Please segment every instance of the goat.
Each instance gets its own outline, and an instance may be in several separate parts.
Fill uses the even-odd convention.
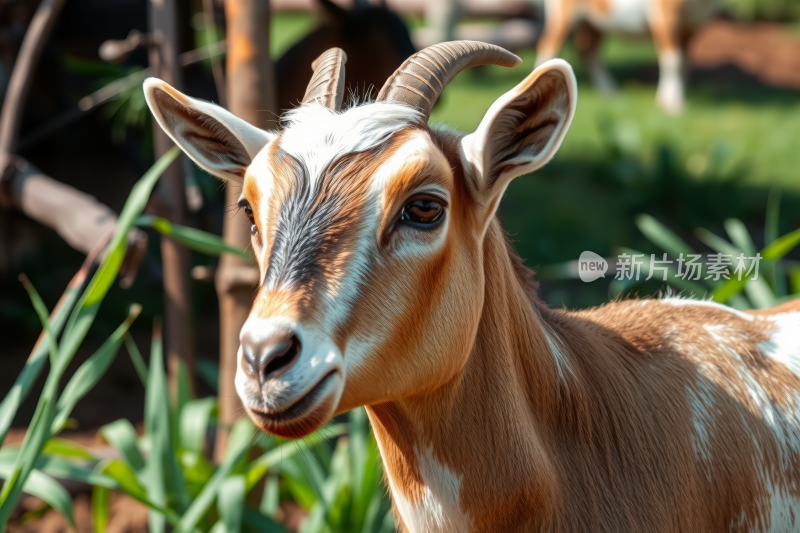
[[[570,30],[577,25],[579,30],[578,44],[587,62],[590,75],[595,86],[603,92],[610,92],[616,89],[615,82],[600,60],[599,54],[602,32],[615,32],[638,35],[650,32],[658,53],[660,70],[656,101],[662,108],[671,113],[680,113],[684,106],[685,74],[688,70],[685,61],[685,49],[690,37],[713,13],[713,0],[545,0],[545,27],[537,46],[537,65],[545,62],[558,54]]]
[[[405,531],[525,531],[650,532],[797,531],[800,512],[800,306],[795,302],[761,312],[741,312],[710,302],[674,298],[619,301],[584,311],[551,310],[539,299],[530,274],[505,237],[495,212],[510,180],[542,167],[558,150],[575,113],[578,92],[571,66],[558,58],[544,63],[490,107],[476,132],[466,135],[427,126],[430,112],[443,88],[461,70],[483,64],[519,66],[520,58],[500,48],[479,42],[459,41],[431,46],[410,57],[386,82],[374,102],[341,110],[345,55],[332,49],[319,58],[302,105],[286,114],[282,131],[260,131],[217,106],[187,97],[158,79],[145,81],[146,99],[158,123],[196,163],[216,176],[243,186],[239,204],[248,218],[261,281],[250,316],[243,328],[235,385],[247,413],[262,430],[285,437],[305,436],[339,413],[365,405],[380,448],[398,522]]]

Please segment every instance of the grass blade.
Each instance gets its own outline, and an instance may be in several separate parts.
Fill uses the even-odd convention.
[[[203,452],[205,445],[208,428],[213,413],[217,407],[217,402],[215,398],[206,398],[199,400],[194,400],[187,403],[183,408],[180,419],[180,443],[182,448],[199,453]]]
[[[226,533],[240,533],[242,524],[242,512],[245,505],[245,481],[244,476],[238,475],[227,478],[221,485],[218,497],[218,509],[222,520],[225,525]]]
[[[781,259],[797,246],[800,241],[800,228],[777,239],[763,249],[761,254],[764,259],[770,261],[776,261]]]
[[[63,486],[49,476],[38,470],[32,470],[29,474],[24,484],[24,492],[32,495],[41,499],[64,516],[72,528],[76,530],[72,509],[72,501],[69,494]],[[6,464],[0,466],[0,477],[8,481],[14,475],[13,468]]]
[[[366,413],[363,408],[356,408],[349,413],[349,422],[350,426],[349,441],[350,462],[352,469],[352,482],[353,504],[351,511],[351,523],[359,526],[369,504],[369,498],[365,493],[368,488],[364,485],[365,479],[364,472],[367,459],[367,439],[368,435]]]
[[[158,512],[162,517],[163,515],[170,524],[177,524],[179,520],[179,516],[170,509],[157,504],[150,499],[147,493],[137,478],[136,474],[129,465],[117,459],[111,459],[99,463],[95,469],[96,472],[114,480],[117,484],[116,489],[124,492],[128,495],[146,505],[152,510]]]
[[[731,218],[724,221],[724,227],[732,243],[748,256],[754,256],[756,252],[756,248],[744,223],[740,220],[733,218]]]
[[[695,254],[694,250],[684,241],[668,228],[652,216],[644,214],[641,214],[636,217],[635,222],[638,228],[649,240],[674,257],[679,257],[681,253],[688,254]]]
[[[140,380],[142,384],[146,387],[147,382],[148,368],[137,346],[130,333],[126,333],[124,340],[125,346]]]
[[[169,413],[169,398],[163,359],[163,350],[161,328],[160,323],[155,323],[151,348],[149,372],[146,389],[144,423],[146,435],[150,445],[149,454],[144,475],[147,479],[148,495],[150,500],[159,507],[165,507],[167,503],[166,474],[164,466],[164,459],[167,454],[171,455]],[[149,510],[149,528],[152,533],[164,533],[166,529],[165,515],[155,510]]]
[[[146,491],[139,481],[135,472],[128,464],[118,459],[109,459],[98,464],[95,471],[112,479],[118,484],[118,488],[130,496],[142,502],[151,502]]]
[[[37,470],[33,470],[31,473],[24,486],[24,491],[43,500],[65,517],[69,524],[77,530],[74,520],[72,508],[72,501],[68,492],[62,485],[49,476]]]
[[[42,456],[37,460],[36,469],[41,471],[48,475],[58,479],[67,479],[90,485],[97,485],[112,489],[118,488],[118,484],[113,479],[98,472],[92,469],[78,465],[72,461],[57,457],[47,456]]]
[[[86,448],[72,441],[59,438],[50,438],[45,444],[42,450],[43,455],[66,457],[70,459],[75,459],[85,461],[97,461],[97,458]]]
[[[130,308],[128,317],[94,354],[85,361],[77,370],[67,384],[56,406],[57,412],[51,427],[51,434],[55,434],[60,431],[75,406],[97,383],[105,373],[119,350],[124,336],[133,322],[138,316],[141,311],[141,305],[133,304]]]
[[[14,384],[0,404],[0,447],[3,442],[21,402],[26,398],[43,367],[49,347],[47,340],[50,336],[44,330],[36,343],[23,369],[18,376]],[[70,282],[54,309],[49,318],[49,328],[53,335],[57,335],[63,327],[69,313],[80,295],[80,288],[83,284],[87,276],[90,263],[85,262]]]
[[[245,472],[247,483],[247,489],[249,492],[267,472],[271,468],[291,458],[302,449],[315,446],[317,444],[331,438],[339,436],[347,432],[348,424],[338,424],[331,426],[326,426],[322,429],[304,438],[301,442],[289,441],[274,447],[249,463],[246,468]]]
[[[219,236],[200,230],[172,223],[165,218],[149,215],[142,215],[135,220],[134,225],[153,228],[163,235],[168,236],[189,249],[209,255],[216,256],[226,253],[249,260],[251,255],[245,251],[229,245]]]
[[[779,217],[780,211],[781,189],[776,186],[771,189],[768,197],[765,224],[765,247],[770,245],[778,239],[779,233]],[[776,261],[765,264],[763,269],[765,278],[771,283],[775,293],[779,297],[784,297],[787,293],[785,274],[783,267],[780,262]]]
[[[696,237],[719,254],[724,254],[737,255],[742,252],[731,243],[704,228],[698,228],[695,232]]]
[[[121,454],[132,468],[137,472],[141,472],[145,468],[145,463],[137,445],[137,434],[132,424],[126,419],[121,419],[101,427],[100,432],[104,439]]]
[[[29,296],[30,300],[43,327],[45,335],[45,340],[49,350],[51,366],[54,366],[56,360],[58,349],[55,337],[49,325],[49,318],[47,308],[33,285],[24,273],[19,275],[19,279]]]
[[[7,477],[0,493],[0,529],[4,529],[7,521],[21,493],[22,489],[33,469],[36,461],[45,442],[49,436],[50,422],[52,417],[53,407],[50,398],[54,394],[48,394],[46,389],[35,411],[34,416],[23,441],[20,452],[17,456],[11,472]]]
[[[110,514],[111,500],[111,491],[104,487],[98,486],[94,486],[92,491],[91,504],[91,522],[95,533],[104,533],[108,524]]]
[[[231,473],[241,460],[245,457],[250,445],[247,441],[239,441],[237,447],[229,446],[225,459],[222,464],[207,483],[203,487],[200,493],[194,500],[183,515],[178,526],[175,530],[176,533],[187,533],[194,530],[197,524],[212,504],[223,482]]]
[[[277,511],[279,506],[279,493],[278,474],[274,471],[270,471],[267,476],[261,503],[259,507],[259,511],[263,516],[273,517]]]

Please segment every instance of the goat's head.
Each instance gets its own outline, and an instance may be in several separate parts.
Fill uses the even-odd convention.
[[[340,111],[345,59],[340,50],[332,49],[318,59],[303,105],[284,116],[285,128],[272,132],[257,129],[219,107],[187,97],[158,79],[145,81],[146,99],[158,122],[195,162],[212,174],[243,186],[240,204],[250,219],[253,249],[259,265],[261,282],[250,316],[242,330],[236,387],[248,413],[263,430],[285,436],[301,436],[314,430],[335,414],[360,405],[381,403],[433,390],[455,377],[470,356],[484,301],[483,241],[501,196],[512,178],[538,169],[555,154],[573,118],[577,96],[574,75],[568,63],[556,59],[543,65],[492,105],[476,132],[466,136],[434,131],[427,127],[428,116],[442,89],[459,71],[479,64],[519,65],[519,57],[484,43],[454,42],[433,46],[411,57],[387,82],[375,102]]]

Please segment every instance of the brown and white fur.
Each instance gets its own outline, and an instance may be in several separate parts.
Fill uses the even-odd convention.
[[[651,34],[657,49],[660,69],[656,101],[665,110],[672,113],[678,113],[684,108],[685,74],[687,70],[685,49],[690,37],[713,13],[713,0],[545,0],[545,27],[537,47],[537,65],[557,56],[568,34],[576,27],[580,30],[578,45],[586,60],[592,82],[602,92],[611,92],[616,88],[615,82],[600,60],[599,49],[602,33],[612,32],[633,35]]]
[[[544,64],[490,108],[477,131],[466,136],[427,126],[413,108],[397,103],[371,103],[336,112],[312,102],[286,114],[284,130],[269,132],[254,128],[219,107],[184,96],[157,79],[145,82],[146,98],[158,122],[202,168],[242,186],[242,204],[252,216],[252,246],[263,278],[243,332],[236,387],[248,413],[263,430],[285,436],[304,436],[337,414],[365,405],[381,450],[398,524],[409,532],[585,531],[590,532],[786,532],[800,529],[800,304],[747,313],[709,302],[675,298],[622,301],[579,312],[550,309],[537,298],[536,285],[507,240],[494,213],[510,180],[539,168],[555,154],[575,113],[576,86],[570,65],[557,59]],[[439,198],[446,209],[441,225],[423,230],[403,223],[397,216],[409,199],[420,193]]]

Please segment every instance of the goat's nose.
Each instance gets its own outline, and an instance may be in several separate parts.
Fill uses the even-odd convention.
[[[269,379],[278,375],[293,362],[300,349],[300,341],[292,331],[282,331],[266,336],[256,335],[249,332],[242,334],[241,341],[243,358],[241,363],[242,369],[249,378],[263,384]]]

